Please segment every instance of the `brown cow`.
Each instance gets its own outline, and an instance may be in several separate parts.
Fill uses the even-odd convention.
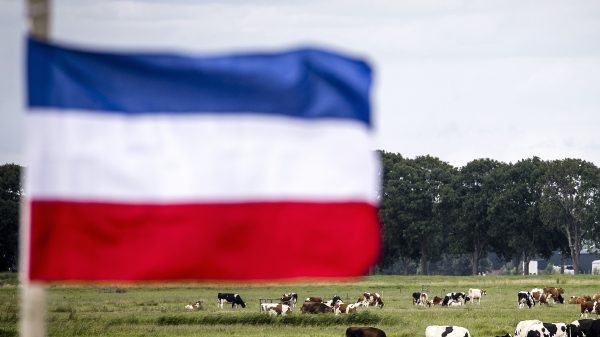
[[[279,316],[280,315],[285,315],[290,312],[291,312],[291,308],[289,305],[283,304],[277,304],[274,306],[270,306],[272,307],[267,308],[267,312],[271,315]]]
[[[443,302],[443,298],[437,296],[436,295],[432,301],[432,304],[435,305],[442,305]]]
[[[305,302],[323,302],[323,299],[320,297],[310,297],[306,298]]]
[[[532,295],[534,303],[534,304],[536,303],[549,305],[547,301],[547,299],[545,295],[539,292],[533,292]]]
[[[590,301],[582,303],[581,304],[581,314],[580,318],[586,318],[588,317],[588,313],[596,313],[599,317],[600,315],[600,302],[596,301]]]
[[[564,294],[564,289],[562,288],[548,287],[543,289],[543,293],[546,297],[547,298],[551,298],[556,302],[562,303],[562,296],[560,295]]]
[[[598,301],[600,301],[600,293],[596,294],[595,294],[592,299]]]
[[[589,296],[571,296],[570,301],[569,299],[568,304],[580,304],[588,301],[592,301],[592,298]]]
[[[304,302],[301,308],[301,313],[313,313],[311,314],[322,313],[333,312],[333,308],[328,306],[325,304],[321,302]]]
[[[365,292],[363,295],[363,306],[378,306],[379,308],[383,308],[384,304],[382,299],[379,293],[373,293]]]
[[[351,304],[339,303],[335,304],[334,309],[334,311],[335,315],[342,314],[347,314],[355,312],[358,306],[363,305],[359,302],[357,303]]]
[[[386,337],[386,336],[385,332],[379,329],[372,327],[348,327],[346,331],[346,337]]]

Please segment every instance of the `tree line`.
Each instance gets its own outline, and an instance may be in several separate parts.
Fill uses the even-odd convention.
[[[459,169],[432,156],[420,156],[413,159],[405,158],[400,154],[379,151],[382,161],[382,190],[380,200],[380,219],[382,226],[383,251],[377,270],[384,270],[393,265],[403,265],[405,274],[411,272],[409,266],[416,266],[416,273],[428,275],[431,262],[443,260],[450,254],[467,256],[471,274],[479,274],[481,260],[491,253],[507,261],[525,261],[526,274],[529,261],[536,256],[548,258],[555,250],[572,257],[575,273],[579,273],[579,255],[582,247],[596,248],[600,242],[600,169],[592,163],[578,159],[545,161],[535,157],[508,164],[491,159],[475,159]]]
[[[600,247],[600,169],[592,163],[577,159],[545,161],[535,157],[508,164],[490,159],[475,159],[459,169],[432,156],[420,156],[413,159],[405,158],[400,154],[379,151],[382,162],[381,176],[380,213],[383,248],[377,270],[381,271],[392,266],[400,266],[404,273],[415,272],[428,275],[432,263],[452,264],[456,263],[469,264],[471,274],[479,274],[481,262],[490,252],[503,259],[529,262],[535,256],[549,257],[555,250],[572,257],[575,273],[579,273],[579,253],[584,245],[589,248]],[[0,165],[0,271],[16,271],[18,263],[19,203],[23,192],[21,181],[21,167],[14,164]],[[463,260],[447,257],[462,256]]]

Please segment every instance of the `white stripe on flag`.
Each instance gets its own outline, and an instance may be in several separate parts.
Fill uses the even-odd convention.
[[[308,200],[315,201],[366,201],[376,205],[379,167],[369,129],[362,123],[337,119],[315,121],[273,116],[250,115],[162,114],[130,116],[116,114],[71,112],[46,111],[39,113],[33,112],[28,115],[28,186],[29,196],[36,199],[135,202],[216,202]]]

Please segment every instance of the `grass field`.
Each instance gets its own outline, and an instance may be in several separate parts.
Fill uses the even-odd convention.
[[[438,276],[373,276],[349,282],[307,282],[276,284],[198,284],[98,285],[54,285],[49,288],[48,321],[48,336],[287,336],[343,336],[347,326],[375,326],[385,331],[388,336],[423,336],[426,325],[459,325],[468,328],[473,336],[494,336],[513,331],[518,321],[526,319],[539,319],[546,322],[570,322],[579,318],[579,305],[559,304],[518,310],[516,303],[516,293],[520,290],[530,290],[535,287],[560,286],[566,290],[565,299],[572,295],[600,293],[600,277],[587,275],[569,276],[553,276],[527,277],[510,276],[460,277]],[[291,291],[298,292],[300,299],[310,296],[330,297],[337,293],[347,302],[354,302],[365,291],[380,292],[385,303],[384,308],[360,308],[357,314],[336,316],[332,314],[302,315],[298,307],[287,317],[274,317],[259,313],[259,298],[274,298]],[[470,304],[463,307],[443,307],[426,308],[412,306],[411,295],[413,291],[420,291],[422,286],[426,286],[432,296],[451,291],[467,291],[469,287],[486,289],[488,293],[479,306]],[[0,274],[0,337],[17,335],[18,307],[18,288],[15,275]],[[230,306],[222,310],[217,307],[216,296],[218,292],[238,292],[248,305],[245,309],[232,310]],[[183,306],[200,299],[204,301],[204,309],[199,311],[187,311]]]

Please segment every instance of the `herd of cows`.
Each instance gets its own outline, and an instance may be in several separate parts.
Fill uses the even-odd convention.
[[[593,313],[600,317],[600,293],[593,296],[572,296],[568,302],[570,304],[581,304],[581,319],[568,323],[547,323],[537,320],[525,320],[518,323],[514,332],[515,337],[600,337],[600,319],[587,319],[589,313]],[[307,297],[300,308],[300,312],[314,314],[324,313],[347,314],[355,312],[358,307],[374,307],[383,308],[384,304],[381,294],[366,292],[354,303],[344,303],[339,295],[335,295],[327,301],[320,297]],[[449,307],[465,305],[469,301],[474,304],[480,304],[482,297],[487,294],[485,290],[470,288],[467,293],[461,292],[449,292],[443,298],[436,296],[430,300],[428,292],[416,292],[412,294],[412,304],[430,307],[436,305]],[[526,307],[531,308],[537,305],[556,303],[564,303],[564,288],[547,287],[549,288],[535,288],[530,291],[521,291],[517,293],[517,303],[519,310]],[[260,311],[272,315],[279,316],[289,314],[298,302],[298,293],[285,293],[279,298],[278,303],[260,303]],[[434,325],[426,327],[425,337],[471,337],[470,332],[466,328],[458,326],[443,326]],[[371,327],[349,327],[346,331],[346,337],[386,337],[385,332],[377,328]],[[245,308],[246,304],[239,294],[229,293],[218,293],[217,297],[219,308],[223,309],[225,303],[231,304],[232,308],[239,306]],[[186,309],[192,310],[201,307],[202,301],[187,305]],[[503,336],[495,337],[513,337],[509,332]]]

